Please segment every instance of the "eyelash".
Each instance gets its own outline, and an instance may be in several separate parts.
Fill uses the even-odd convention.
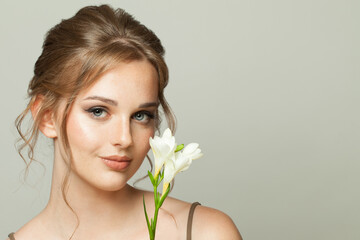
[[[148,119],[144,121],[147,122],[155,118],[155,115],[152,113],[148,111],[138,111],[140,112],[135,112],[137,113],[133,114],[132,118],[136,118],[134,117],[138,114],[145,114]],[[137,121],[142,122],[141,120],[137,120]]]
[[[95,106],[97,107],[92,107],[86,110],[86,112],[90,113],[92,117],[98,119],[102,119],[106,117],[107,116],[102,117],[101,115],[105,112],[107,115],[108,113],[108,112],[106,108],[104,107]],[[147,122],[155,118],[155,114],[151,113],[152,112],[141,110],[143,111],[139,111],[132,115],[132,118],[136,120],[135,117],[138,114],[145,114],[148,119],[143,122],[146,122]],[[101,112],[99,116],[95,115],[95,112],[100,110]],[[136,121],[142,122],[144,121],[142,120],[138,120]]]
[[[107,115],[108,113],[108,112],[106,108],[105,107],[101,107],[97,106],[98,107],[92,107],[86,110],[86,112],[90,113],[91,114],[93,118],[101,119],[105,117],[97,116],[96,117],[95,112],[100,110],[102,114],[104,111]]]

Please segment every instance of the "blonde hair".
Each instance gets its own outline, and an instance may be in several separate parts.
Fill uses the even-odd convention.
[[[45,114],[50,110],[56,114],[59,109],[60,100],[65,100],[66,104],[62,116],[58,116],[60,127],[62,144],[65,148],[65,157],[70,160],[71,153],[66,131],[66,121],[73,102],[79,92],[93,84],[100,75],[120,63],[145,59],[153,65],[158,74],[158,100],[170,128],[175,131],[175,118],[164,96],[164,89],[168,83],[168,69],[164,59],[164,48],[156,35],[125,11],[121,9],[114,9],[107,5],[91,6],[82,8],[72,17],[62,21],[47,32],[43,45],[43,49],[34,67],[34,75],[30,82],[28,89],[29,102],[25,110],[17,117],[15,124],[22,141],[18,148],[18,152],[27,165],[27,169],[34,159],[34,150],[39,134],[39,125]],[[34,104],[37,96],[42,96],[42,102],[31,126],[24,133],[22,129],[22,123]],[[67,180],[65,180],[63,186],[63,197],[66,202],[64,190]],[[157,130],[161,121],[159,116],[156,124]],[[72,161],[67,161],[69,169]],[[27,148],[27,157],[23,152]]]

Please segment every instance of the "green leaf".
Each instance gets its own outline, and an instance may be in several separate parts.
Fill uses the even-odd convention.
[[[184,147],[184,144],[181,144],[177,146],[175,150],[175,152],[181,151]]]
[[[147,223],[148,229],[150,236],[152,235],[152,229],[150,225],[146,209],[146,203],[145,205],[144,194],[143,197],[143,203],[145,215]]]
[[[155,180],[151,172],[149,170],[148,173],[150,179],[153,186],[155,185]]]
[[[164,177],[164,170],[163,170],[160,175],[160,179],[157,184],[158,187],[162,181]]]

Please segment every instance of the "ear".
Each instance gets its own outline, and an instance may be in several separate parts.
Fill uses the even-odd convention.
[[[52,111],[50,110],[46,110],[48,111],[45,111],[41,119],[39,119],[39,129],[46,137],[51,138],[56,138],[57,136],[56,126],[55,124],[54,115]],[[38,114],[40,110],[44,100],[44,96],[42,95],[38,95],[33,103],[30,108],[32,115],[33,119],[35,120],[38,116]]]

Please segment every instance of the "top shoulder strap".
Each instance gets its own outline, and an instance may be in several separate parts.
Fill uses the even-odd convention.
[[[8,236],[10,240],[16,240],[14,236],[14,233],[13,232],[8,235]]]
[[[199,202],[193,202],[191,206],[189,212],[187,226],[187,240],[191,240],[192,227],[193,217],[196,206],[201,205]]]

